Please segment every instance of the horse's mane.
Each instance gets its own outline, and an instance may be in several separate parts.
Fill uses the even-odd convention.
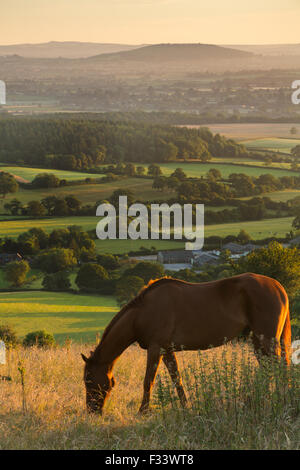
[[[118,321],[126,312],[130,308],[135,307],[142,304],[145,296],[148,292],[161,285],[167,283],[173,282],[184,283],[183,281],[169,277],[164,277],[154,280],[150,280],[147,285],[142,288],[136,297],[131,300],[125,305],[121,309],[113,318],[104,331],[102,336],[101,341],[102,342],[111,330],[112,328]]]

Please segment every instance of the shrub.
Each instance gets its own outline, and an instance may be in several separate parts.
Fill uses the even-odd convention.
[[[136,276],[143,279],[145,284],[147,284],[152,278],[152,280],[163,277],[165,273],[163,266],[159,264],[154,262],[150,262],[142,261],[137,264],[137,265],[130,269],[126,270],[125,275],[129,276]]]
[[[56,273],[65,269],[72,268],[77,265],[77,260],[74,254],[73,250],[69,249],[61,248],[53,248],[49,250],[44,250],[39,254],[35,258],[33,263],[34,267],[44,271],[49,274]]]
[[[93,263],[87,263],[82,265],[78,273],[75,281],[79,289],[87,291],[98,291],[102,286],[103,282],[108,280],[109,278],[107,271],[101,266]]]
[[[18,343],[18,340],[17,335],[13,327],[7,324],[3,324],[1,325],[0,326],[0,340],[4,341],[5,344],[7,348],[11,347],[15,347]]]
[[[10,284],[13,287],[20,287],[25,282],[27,273],[30,269],[28,262],[24,260],[20,260],[22,261],[16,261],[8,263],[5,268],[5,275],[6,279]]]
[[[68,275],[68,273],[67,273],[63,271],[52,274],[49,274],[44,277],[42,284],[43,288],[47,290],[54,291],[64,291],[70,289],[71,285]]]
[[[116,297],[118,302],[120,306],[124,305],[134,298],[144,286],[144,280],[137,276],[124,276],[118,280],[116,287]]]
[[[48,333],[44,330],[38,330],[40,331],[31,332],[26,335],[23,341],[23,345],[26,347],[36,346],[41,347],[51,347],[55,345],[55,340],[52,334]]]
[[[102,266],[107,270],[114,270],[120,267],[120,262],[118,257],[110,254],[99,254],[97,257],[97,263]]]

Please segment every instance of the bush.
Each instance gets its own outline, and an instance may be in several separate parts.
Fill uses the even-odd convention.
[[[42,284],[43,288],[47,290],[54,291],[65,291],[70,289],[71,285],[68,275],[68,273],[67,273],[63,271],[52,274],[49,274],[44,277]]]
[[[95,291],[99,291],[103,286],[104,281],[107,281],[109,278],[107,271],[101,266],[97,264],[91,263],[87,263],[82,265],[78,273],[75,281],[79,289],[83,290],[87,292]]]
[[[26,347],[36,346],[41,347],[51,347],[55,345],[55,341],[53,335],[49,333],[48,333],[44,330],[40,330],[38,331],[32,332],[27,334],[23,341],[23,345]]]
[[[144,261],[140,262],[132,268],[126,270],[125,273],[126,276],[136,276],[143,279],[143,280],[146,285],[151,279],[154,280],[163,277],[165,273],[163,266],[159,264],[154,262],[149,262]]]
[[[18,340],[17,335],[13,327],[7,324],[4,324],[0,325],[0,340],[4,341],[5,345],[7,348],[14,347],[18,344]]]
[[[27,274],[30,269],[28,262],[24,260],[20,260],[22,261],[16,261],[8,263],[5,268],[5,277],[6,279],[12,287],[21,287],[24,283],[26,279]]]
[[[144,286],[144,280],[137,276],[126,276],[119,279],[116,285],[116,295],[117,301],[120,306],[124,305],[134,298]]]
[[[33,266],[38,269],[44,271],[49,274],[56,273],[65,269],[69,269],[75,267],[77,264],[77,260],[74,254],[73,250],[69,249],[59,248],[53,248],[49,250],[44,250],[34,258],[33,262]]]

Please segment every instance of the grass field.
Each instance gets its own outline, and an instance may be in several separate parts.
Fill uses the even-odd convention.
[[[84,204],[96,204],[99,200],[108,199],[116,189],[129,189],[133,191],[136,199],[147,202],[153,200],[166,200],[174,196],[174,192],[172,193],[168,190],[163,192],[152,189],[153,180],[137,178],[126,178],[126,179],[115,182],[97,184],[65,186],[53,189],[38,189],[34,190],[30,189],[22,189],[21,187],[18,193],[6,195],[5,204],[15,198],[19,199],[24,204],[25,204],[33,200],[41,200],[50,195],[54,195],[62,198],[70,195],[74,195]],[[0,211],[4,212],[4,205],[0,206]]]
[[[189,127],[208,127],[214,134],[217,133],[224,135],[228,138],[232,138],[238,140],[255,139],[259,138],[280,137],[291,138],[290,129],[294,126],[299,132],[295,135],[296,139],[300,134],[300,124],[298,123],[295,124],[291,123],[233,123],[231,124],[210,124],[198,126],[186,126]]]
[[[300,144],[300,140],[295,139],[281,138],[270,138],[266,139],[256,139],[244,141],[242,142],[249,150],[254,149],[271,150],[275,152],[280,151],[278,152],[291,153],[292,148]]]
[[[152,189],[153,179],[136,178],[132,177],[113,182],[98,184],[65,186],[53,189],[26,189],[20,188],[17,193],[9,194],[0,202],[0,212],[5,213],[4,204],[9,202],[15,198],[19,199],[22,204],[26,204],[30,201],[35,200],[41,200],[46,197],[52,195],[59,197],[65,197],[71,195],[75,195],[84,204],[96,204],[99,200],[108,199],[116,189],[129,189],[133,192],[136,199],[142,201],[147,202],[160,200],[161,201],[167,200],[174,197],[175,193],[166,188],[163,192]],[[218,163],[215,161],[207,164],[195,163],[174,163],[160,164],[162,171],[165,176],[169,176],[176,168],[181,168],[189,177],[196,177],[205,176],[210,168],[216,168],[221,172],[224,178],[228,178],[231,173],[243,173],[257,178],[260,174],[268,173],[277,177],[289,175],[298,175],[298,172],[288,171],[288,164],[273,165],[273,167],[263,168],[264,162],[256,162],[257,167],[246,166],[252,162],[245,162],[245,164]],[[82,175],[88,176],[87,174],[72,172],[67,172],[70,179],[75,179]],[[21,174],[25,177],[24,168],[19,168]],[[35,169],[26,169],[35,172]],[[15,170],[17,167],[10,167]],[[147,169],[147,164],[143,166]],[[93,175],[98,177],[100,175]]]
[[[0,423],[0,449],[44,449],[137,450],[141,449],[154,450],[203,450],[224,449],[299,450],[299,366],[294,366],[290,371],[290,383],[288,387],[285,368],[271,364],[259,368],[249,345],[229,345],[207,351],[177,353],[179,368],[183,376],[183,383],[188,399],[187,410],[181,410],[164,366],[161,363],[151,399],[152,411],[145,416],[137,415],[142,396],[146,359],[146,352],[133,345],[122,354],[114,369],[116,384],[106,404],[103,416],[90,415],[85,412],[85,393],[83,381],[83,362],[79,353],[88,355],[94,344],[74,345],[48,350],[39,350],[35,348],[12,350],[9,367],[2,366],[2,373],[11,375],[13,381],[0,383],[1,418]],[[25,391],[23,394],[18,369],[20,360],[24,370]]]
[[[257,177],[265,173],[271,174],[277,177],[283,176],[287,176],[298,175],[298,172],[293,172],[283,168],[261,168],[251,167],[246,165],[242,165],[226,163],[216,163],[216,158],[213,162],[207,163],[199,163],[195,162],[191,163],[163,163],[159,164],[162,171],[165,176],[169,176],[176,168],[181,168],[185,172],[187,176],[192,177],[198,177],[205,176],[210,168],[215,168],[219,170],[224,178],[228,178],[231,173],[242,173],[246,174],[250,176]],[[141,165],[143,166],[148,167],[145,165]]]
[[[50,173],[56,175],[59,179],[74,180],[82,180],[88,177],[95,178],[100,178],[104,175],[87,174],[89,173],[71,171],[57,170],[41,168],[22,167],[14,166],[5,166],[0,164],[0,171],[8,172],[21,178],[29,182],[33,180],[37,174],[44,173]]]
[[[253,238],[258,239],[274,236],[281,237],[291,230],[291,225],[294,217],[283,217],[281,218],[267,219],[259,221],[241,222],[210,225],[205,225],[205,237],[213,235],[224,236],[231,234],[238,234],[243,227]],[[92,217],[69,217],[28,220],[0,222],[0,237],[16,237],[21,233],[33,227],[39,227],[49,232],[55,229],[67,227],[71,225],[81,226],[85,230],[91,230],[95,229],[99,218],[90,216]],[[183,243],[174,241],[162,240],[128,240],[97,240],[96,244],[99,251],[110,253],[120,253],[130,251],[136,251],[141,245],[150,248],[154,246],[158,249],[183,248]]]
[[[267,193],[262,196],[270,198],[274,201],[279,202],[286,202],[292,199],[300,196],[300,190],[281,190],[283,191],[279,191]],[[252,195],[251,197],[246,197],[240,199],[242,200],[248,200],[252,198]]]
[[[80,342],[91,342],[95,340],[97,333],[101,333],[118,310],[117,303],[113,297],[105,296],[80,295],[68,293],[56,293],[36,291],[28,292],[13,292],[1,293],[0,298],[0,323],[8,323],[14,326],[17,332],[18,336],[22,337],[29,332],[44,329],[53,334],[57,342],[62,343],[68,337]]]

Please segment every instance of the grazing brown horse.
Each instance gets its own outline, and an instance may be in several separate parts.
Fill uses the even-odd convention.
[[[100,343],[88,359],[82,354],[85,363],[84,378],[86,389],[86,401],[88,410],[101,413],[105,402],[115,382],[112,373],[115,362],[125,349],[135,342],[147,351],[147,364],[144,382],[144,392],[140,412],[148,411],[151,390],[159,364],[163,360],[176,387],[182,406],[186,405],[186,398],[178,368],[174,351],[189,350],[202,350],[219,346],[243,333],[253,332],[253,342],[258,358],[260,354],[282,356],[288,365],[291,339],[291,332],[288,297],[282,285],[274,279],[260,275],[248,273],[229,278],[206,283],[190,283],[170,278],[164,278],[152,281],[143,289],[139,295],[120,310],[107,327]]]

